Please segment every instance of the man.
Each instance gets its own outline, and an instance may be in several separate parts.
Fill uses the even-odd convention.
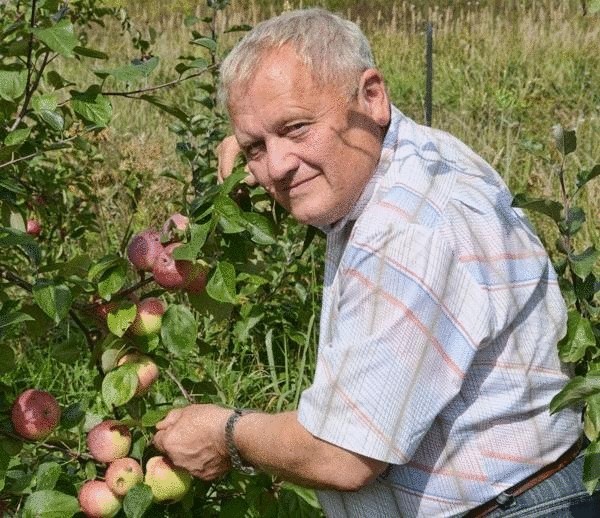
[[[374,65],[368,42],[357,26],[320,9],[289,12],[258,25],[233,50],[221,67],[221,96],[229,112],[235,136],[222,144],[222,174],[227,176],[237,150],[243,151],[252,176],[300,222],[320,227],[328,234],[318,360],[313,384],[302,395],[298,412],[242,414],[212,405],[196,405],[173,411],[158,425],[154,443],[176,463],[201,478],[211,480],[243,462],[316,490],[327,516],[376,517],[478,515],[533,508],[541,498],[545,516],[588,498],[580,483],[581,473],[563,480],[582,466],[573,462],[581,429],[579,413],[569,410],[550,417],[547,404],[569,378],[557,359],[556,344],[565,331],[565,310],[554,272],[541,245],[519,210],[512,209],[510,192],[493,169],[461,142],[443,132],[419,126],[390,104],[382,75]],[[549,480],[553,483],[551,494],[538,496]]]

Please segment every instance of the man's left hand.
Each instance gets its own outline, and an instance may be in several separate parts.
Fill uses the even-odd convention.
[[[172,460],[174,464],[187,470],[193,475],[206,481],[213,480],[222,476],[231,468],[230,458],[226,447],[224,431],[227,420],[232,411],[215,405],[205,404],[195,404],[184,408],[172,410],[165,418],[156,425],[157,432],[153,440],[155,446]]]

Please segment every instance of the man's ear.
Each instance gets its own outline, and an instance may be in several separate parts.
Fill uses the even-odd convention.
[[[369,68],[362,73],[359,83],[358,95],[358,99],[361,105],[376,123],[381,127],[387,127],[390,121],[391,116],[390,109],[390,103],[384,79],[381,73],[376,68]]]

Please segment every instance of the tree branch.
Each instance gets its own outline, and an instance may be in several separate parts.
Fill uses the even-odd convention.
[[[165,369],[165,371],[167,375],[176,385],[184,397],[190,404],[194,404],[195,402],[195,398],[189,394],[182,384],[171,371],[170,369]]]
[[[216,67],[216,65],[211,65],[201,71],[182,78],[177,79],[163,84],[141,89],[131,91],[123,92],[102,92],[103,95],[108,96],[119,96],[132,98],[136,98],[134,94],[139,94],[154,91],[178,84],[189,79],[197,77],[207,72]]]

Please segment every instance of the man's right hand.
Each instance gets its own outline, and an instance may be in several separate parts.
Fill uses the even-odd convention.
[[[241,153],[241,149],[234,135],[229,135],[217,146],[217,155],[218,163],[217,174],[218,182],[221,183],[232,173],[236,159]],[[246,166],[245,170],[247,175],[244,181],[247,185],[253,186],[259,183]]]

